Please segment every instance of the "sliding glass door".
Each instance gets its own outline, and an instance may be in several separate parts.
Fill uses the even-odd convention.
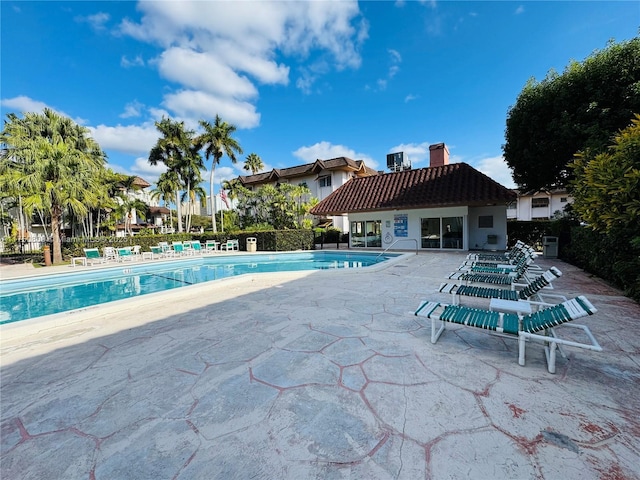
[[[431,218],[421,218],[421,248],[440,249],[463,249],[463,217],[431,217]]]
[[[376,220],[374,221],[357,221],[351,222],[350,237],[351,247],[382,247],[381,236],[381,220]]]

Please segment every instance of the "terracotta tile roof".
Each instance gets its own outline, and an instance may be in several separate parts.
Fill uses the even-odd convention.
[[[370,168],[365,165],[363,160],[355,160],[345,157],[338,157],[327,160],[317,160],[312,163],[280,169],[274,169],[268,172],[259,173],[254,175],[240,176],[239,179],[243,185],[254,185],[277,181],[280,179],[289,179],[317,174],[325,170],[344,170],[357,172],[358,176],[376,175],[378,172]]]
[[[446,165],[366,177],[355,178],[346,183],[316,205],[310,212],[316,215],[333,215],[347,213],[395,209],[431,208],[436,207],[470,205],[505,204],[515,200],[516,194],[465,163],[454,163]]]

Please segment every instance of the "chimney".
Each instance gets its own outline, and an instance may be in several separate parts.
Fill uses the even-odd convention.
[[[439,143],[429,146],[430,156],[430,167],[440,166],[449,164],[449,152],[445,144],[446,143]]]

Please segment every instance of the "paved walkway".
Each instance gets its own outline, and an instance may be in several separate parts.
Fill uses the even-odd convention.
[[[563,262],[540,259],[540,265],[557,265],[565,274],[555,282],[556,290],[568,295],[585,294],[600,311],[585,321],[605,350],[601,354],[572,348],[567,359],[558,358],[556,375],[547,373],[543,349],[535,344],[527,347],[527,366],[517,365],[517,342],[462,328],[449,329],[434,346],[429,342],[430,325],[412,314],[422,298],[446,300],[450,297],[432,292],[465,256],[460,253],[421,253],[380,271],[305,272],[257,275],[196,286],[64,316],[64,322],[32,322],[1,328],[1,479],[382,479],[640,479],[640,306],[595,278]],[[0,267],[0,277],[10,276],[9,267]]]

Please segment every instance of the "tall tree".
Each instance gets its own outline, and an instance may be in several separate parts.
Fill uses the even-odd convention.
[[[169,204],[174,201],[179,191],[179,179],[177,173],[174,171],[166,171],[160,175],[156,183],[157,188],[152,191],[152,198],[157,199],[161,199],[169,210],[170,216],[170,225],[173,229],[172,211]]]
[[[21,118],[12,113],[8,115],[4,130],[0,135],[0,142],[6,146],[7,153],[0,158],[0,188],[21,193],[25,208],[32,211],[36,208],[41,208],[51,219],[51,229],[53,244],[53,263],[62,263],[61,237],[63,212],[67,211],[78,217],[84,216],[88,211],[87,205],[96,203],[104,186],[99,181],[105,168],[106,156],[99,146],[89,135],[88,129],[78,125],[70,119],[46,108],[42,114],[28,112]]]
[[[628,125],[635,113],[640,113],[640,36],[629,41],[616,44],[611,42],[603,51],[596,51],[582,62],[571,62],[561,75],[551,71],[542,82],[529,80],[508,112],[505,135],[506,142],[503,146],[504,158],[512,171],[515,182],[524,190],[537,190],[554,186],[568,186],[574,174],[567,166],[572,160],[575,153],[588,149],[594,153],[605,151],[615,133]]]
[[[167,171],[171,172],[172,178],[178,179],[178,188],[176,191],[176,199],[178,222],[178,231],[183,232],[180,191],[183,187],[188,190],[188,186],[185,181],[197,161],[194,157],[194,153],[197,153],[197,148],[194,147],[193,136],[194,132],[185,130],[184,122],[174,121],[164,116],[161,121],[154,123],[161,135],[150,152],[148,161],[152,165],[156,165],[163,162],[167,167]]]
[[[118,195],[120,207],[120,210],[123,214],[125,234],[133,235],[132,225],[133,213],[135,210],[137,215],[140,212],[145,219],[147,210],[148,212],[148,207],[145,203],[138,199],[132,198],[131,193],[141,190],[141,187],[136,183],[137,177],[123,174],[119,174],[120,181],[118,186],[119,188]]]
[[[211,219],[213,231],[217,232],[215,212],[215,207],[214,174],[216,166],[220,164],[222,157],[226,154],[233,163],[236,163],[236,153],[242,155],[243,151],[237,140],[231,136],[236,131],[236,127],[223,121],[217,114],[213,126],[210,122],[204,121],[199,122],[204,131],[198,138],[196,142],[200,147],[205,149],[205,159],[213,158],[210,174]]]
[[[224,180],[221,185],[224,190],[228,192],[228,198],[231,200],[237,199],[241,192],[242,186],[238,178],[235,178],[230,180]]]
[[[261,158],[255,153],[250,153],[245,160],[244,170],[250,171],[254,176],[258,172],[264,168],[264,165]]]

